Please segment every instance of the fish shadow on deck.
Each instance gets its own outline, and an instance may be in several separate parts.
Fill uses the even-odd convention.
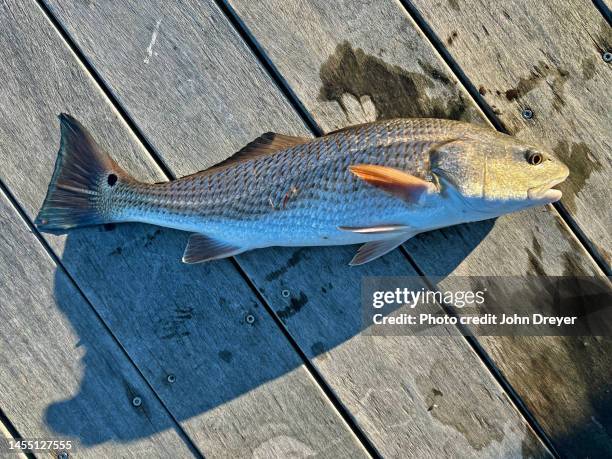
[[[303,363],[229,260],[187,266],[179,261],[187,239],[186,233],[141,224],[125,224],[114,227],[98,227],[75,230],[68,234],[61,259],[103,320],[165,404],[179,422],[198,416],[291,373]],[[391,276],[414,275],[406,258],[398,250],[364,266],[351,268],[346,265],[358,246],[263,249],[240,255],[239,262],[310,359],[342,344],[362,331],[360,284],[363,276]],[[133,382],[134,374],[117,367],[115,361],[84,326],[78,315],[91,313],[63,307],[66,290],[59,276],[56,282],[56,299],[80,339],[79,346],[86,350],[82,360],[83,374],[78,391],[72,398],[52,403],[46,410],[45,420],[56,433],[79,439],[82,444],[91,445],[111,441],[125,442],[163,430],[177,428],[164,416],[153,416],[150,411],[159,404],[138,391]],[[438,275],[449,274],[493,228],[493,220],[463,226],[461,233],[471,235],[457,244],[457,229],[451,228],[420,236],[427,238],[427,244],[447,245],[449,256],[440,262]],[[126,429],[126,418],[134,419],[127,410],[134,410],[141,424]],[[95,420],[98,409],[118,416],[105,416],[103,424]],[[121,406],[100,406],[100,399],[114,405],[121,399]],[[140,406],[133,406],[134,396],[143,398]],[[100,397],[105,393],[120,393],[119,397]]]
[[[175,418],[180,422],[204,415],[206,426],[219,425],[204,414],[245,396],[268,398],[266,384],[287,377],[303,363],[244,281],[239,281],[234,265],[228,260],[198,265],[185,265],[179,261],[187,239],[186,233],[138,224],[126,224],[115,227],[76,230],[68,234],[62,260],[76,280],[88,278],[88,285],[80,284],[90,301]],[[273,248],[254,251],[241,255],[238,261],[310,360],[348,342],[362,331],[361,280],[364,276],[408,276],[414,274],[405,256],[397,250],[369,264],[351,268],[346,266],[357,246],[308,248]],[[55,292],[59,304],[80,339],[79,346],[86,350],[82,360],[83,374],[78,390],[72,398],[52,403],[46,410],[45,422],[58,434],[76,438],[84,445],[95,445],[109,441],[126,442],[178,427],[166,416],[160,415],[158,403],[138,390],[133,371],[120,366],[107,352],[108,344],[98,342],[79,315],[91,312],[76,310],[62,299],[73,290],[66,289],[64,276],[58,275]],[[410,253],[426,250],[446,255],[432,262],[433,275],[444,277],[450,274],[493,229],[494,219],[425,233],[408,242],[406,247]],[[554,439],[558,445],[583,445],[593,451],[601,451],[608,447],[604,436],[593,443],[593,433],[610,427],[610,392],[591,393],[593,419],[573,420],[566,437]],[[564,346],[571,361],[581,362],[576,378],[586,382],[597,362],[580,340],[569,337],[557,343]],[[356,370],[370,363],[355,357]],[[143,403],[136,408],[133,404],[134,397],[141,397]],[[256,319],[251,325],[247,319],[250,314]],[[290,392],[297,388],[293,385],[283,390]],[[294,399],[308,394],[298,393]],[[106,416],[96,416],[102,410]]]

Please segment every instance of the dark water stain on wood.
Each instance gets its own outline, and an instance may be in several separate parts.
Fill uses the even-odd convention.
[[[585,80],[589,80],[593,78],[596,72],[596,63],[597,65],[596,59],[593,55],[588,57],[584,57],[581,62],[582,72],[583,77]]]
[[[521,443],[521,457],[531,459],[549,459],[551,456],[542,446],[535,435],[531,435],[527,429],[526,434]]]
[[[605,19],[602,19],[600,25],[599,31],[595,36],[594,44],[598,51],[598,55],[604,52],[610,52],[612,49],[612,29],[606,21]]]
[[[159,235],[162,233],[162,229],[156,229],[153,233],[149,234],[146,234],[146,240],[144,246],[145,247],[150,247],[157,237]]]
[[[452,31],[450,35],[448,36],[446,41],[449,46],[452,45],[453,41],[457,38],[458,34],[458,32],[456,31]]]
[[[532,242],[532,247],[535,253],[538,257],[541,257],[543,252],[542,246],[535,235],[533,235]]]
[[[612,365],[612,339],[596,337],[520,337],[497,337],[492,357],[497,363],[501,371],[510,376],[509,381],[519,392],[528,409],[539,419],[557,449],[564,452],[563,457],[612,457],[612,385],[610,381],[610,369]],[[516,367],[516,362],[521,362],[520,371],[510,371]],[[502,355],[498,349],[504,350]]]
[[[422,60],[417,60],[417,62],[421,68],[422,68],[426,75],[437,81],[438,81],[445,85],[449,85],[453,83],[448,76],[444,74],[441,70],[426,62],[420,61]]]
[[[190,332],[187,326],[187,322],[193,318],[194,308],[189,306],[185,307],[178,306],[174,308],[174,313],[172,317],[158,319],[155,327],[157,336],[164,340],[179,339],[189,336]]]
[[[278,317],[282,320],[288,319],[297,313],[308,303],[308,296],[301,291],[298,297],[292,297],[288,306],[282,309],[277,312]]]
[[[524,96],[537,87],[547,81],[554,96],[553,106],[557,111],[565,104],[564,93],[564,86],[569,76],[569,72],[561,68],[554,68],[550,66],[543,61],[539,61],[533,68],[529,76],[520,79],[514,87],[509,89],[503,93],[508,101],[512,101]]]
[[[542,249],[541,245],[534,234],[532,237],[532,249],[525,248],[528,256],[529,267],[527,271],[527,275],[544,276],[547,274],[543,264],[541,260],[542,256]]]
[[[448,2],[451,7],[452,8],[457,11],[460,11],[459,1],[457,0],[448,0]]]
[[[285,265],[278,269],[271,272],[264,277],[266,281],[270,282],[280,277],[286,273],[289,269],[295,267],[302,259],[303,254],[305,249],[301,248],[295,250]]]
[[[223,351],[219,351],[218,355],[220,359],[227,363],[230,363],[233,357],[233,354],[228,350],[221,350]]]
[[[563,276],[586,276],[592,274],[585,268],[583,264],[582,257],[578,256],[576,252],[568,252],[570,251],[562,253]]]
[[[366,96],[370,98],[376,110],[376,119],[428,117],[459,119],[469,121],[477,118],[476,112],[456,88],[452,80],[443,71],[428,63],[418,62],[424,73],[410,72],[398,66],[389,64],[378,57],[367,54],[360,48],[353,48],[349,42],[343,42],[337,46],[336,51],[321,65],[320,74],[322,85],[319,95],[320,100],[336,102],[349,118],[348,110],[343,101],[347,94],[359,101]],[[428,90],[434,89],[438,84],[448,88],[450,95],[432,97],[428,95]]]
[[[325,294],[329,291],[331,291],[334,287],[332,283],[330,282],[329,281],[326,285],[322,286],[321,287],[321,291],[324,295]]]
[[[482,406],[476,405],[470,408],[471,412],[467,416],[462,406],[461,393],[457,391],[441,390],[434,386],[435,381],[443,381],[447,379],[449,369],[442,362],[438,361],[432,365],[428,375],[420,375],[416,377],[415,383],[423,397],[428,412],[433,417],[445,425],[451,427],[461,434],[472,448],[479,451],[494,442],[501,442],[504,438],[503,419],[494,416],[486,409],[487,405],[483,402]]]
[[[567,180],[557,187],[563,192],[562,203],[573,214],[576,210],[575,196],[582,190],[590,176],[595,171],[600,171],[604,168],[599,160],[594,156],[589,148],[584,142],[573,143],[570,147],[568,141],[560,141],[553,150],[561,161],[562,161],[570,168],[570,174]]]
[[[436,388],[432,388],[431,392],[428,396],[426,400],[427,406],[428,406],[427,411],[431,411],[436,408],[438,407],[438,402],[437,404],[439,398],[443,397],[443,392]]]

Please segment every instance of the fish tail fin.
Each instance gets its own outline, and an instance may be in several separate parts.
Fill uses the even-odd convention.
[[[112,207],[112,195],[121,184],[127,184],[135,182],[114,160],[99,147],[86,129],[72,116],[63,113],[59,115],[61,130],[61,141],[53,175],[42,207],[34,223],[43,231],[59,231],[77,227],[108,223],[118,221]]]

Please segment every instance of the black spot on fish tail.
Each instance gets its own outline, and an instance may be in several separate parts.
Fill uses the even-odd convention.
[[[288,306],[278,311],[277,314],[280,319],[283,320],[287,319],[299,312],[302,308],[302,307],[308,303],[308,297],[301,291],[298,297],[292,297]]]
[[[475,109],[465,99],[454,83],[444,70],[427,63],[419,63],[424,73],[410,72],[396,65],[389,64],[377,56],[366,54],[361,48],[353,48],[347,41],[338,45],[334,53],[322,64],[319,72],[322,84],[319,94],[320,100],[336,102],[350,120],[349,110],[345,103],[346,97],[350,96],[361,103],[362,99],[369,98],[376,111],[376,119],[428,117],[451,118],[472,121],[480,119]],[[431,98],[427,92],[440,85],[449,93]]]
[[[578,143],[572,143],[571,148],[567,141],[561,141],[553,149],[559,159],[565,163],[570,169],[570,174],[567,180],[557,187],[563,192],[562,203],[573,214],[576,210],[575,197],[583,188],[593,171],[601,171],[603,167],[600,161],[593,155],[591,151],[584,142]]]

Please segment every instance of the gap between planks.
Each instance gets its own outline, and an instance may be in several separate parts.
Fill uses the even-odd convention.
[[[332,389],[316,369],[299,346],[284,324],[251,281],[239,262],[235,257],[231,257],[231,262],[245,282],[259,300],[301,360],[306,370],[328,399],[336,411],[370,456],[377,458],[382,457],[348,411],[334,393]],[[76,59],[93,79],[103,94],[141,144],[165,176],[171,180],[176,179],[175,175],[169,168],[128,113],[116,98],[99,74],[54,15],[41,0],[34,0]],[[54,261],[66,274],[70,280],[85,299],[105,328],[121,348],[123,352],[176,424],[180,434],[197,457],[204,457],[153,388],[119,341],[99,315],[93,306],[85,296],[75,281],[23,211],[7,188],[0,181],[0,190],[5,191],[11,203]],[[297,98],[288,88],[286,84],[282,85],[278,83],[270,62],[263,66],[271,74],[273,79],[296,111],[301,115],[306,112]],[[323,132],[310,116],[306,115],[305,121],[309,128],[319,135]],[[251,48],[250,43],[246,37],[241,35],[243,39]],[[259,62],[265,62],[255,52]],[[239,25],[232,23],[235,28]],[[223,10],[224,15],[228,14]]]

